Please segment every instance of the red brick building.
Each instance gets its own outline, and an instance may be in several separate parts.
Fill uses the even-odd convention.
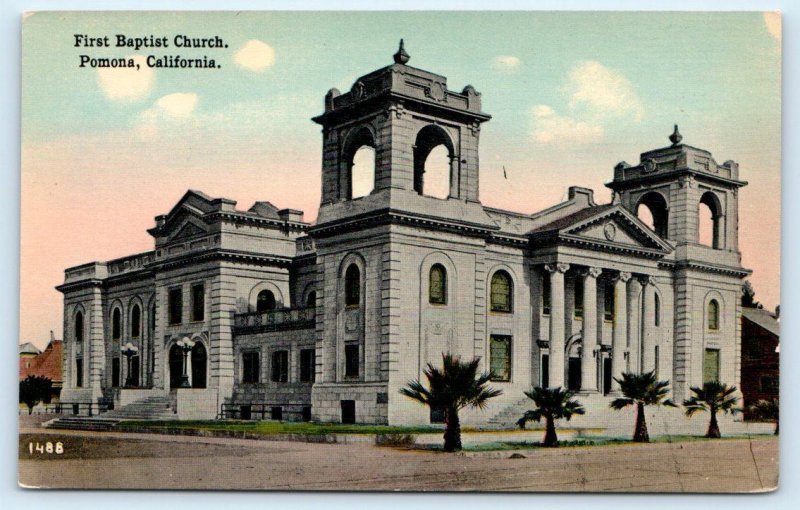
[[[46,377],[50,379],[53,383],[53,397],[58,397],[60,393],[63,383],[62,367],[63,353],[63,341],[55,339],[51,332],[51,339],[45,350],[34,356],[30,356],[30,348],[26,348],[30,344],[24,344],[20,346],[20,371],[19,376],[21,381],[32,375]]]
[[[774,313],[764,309],[750,308],[742,308],[742,359],[741,390],[743,395],[745,409],[759,400],[770,400],[779,396],[779,340],[780,332],[778,316]]]

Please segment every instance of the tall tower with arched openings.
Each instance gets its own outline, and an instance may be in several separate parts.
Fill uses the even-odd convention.
[[[652,218],[653,228],[657,234],[675,246],[677,259],[699,260],[740,267],[740,257],[738,247],[738,190],[748,183],[739,180],[737,163],[729,160],[720,165],[714,160],[710,152],[681,143],[682,138],[676,125],[675,130],[670,137],[671,146],[642,153],[639,164],[634,166],[621,162],[615,166],[613,181],[607,184],[615,193],[620,203],[634,214],[640,214],[642,208],[648,209]],[[709,239],[702,243],[701,234],[703,218],[700,211],[704,208],[710,213]]]
[[[370,196],[381,195],[384,199],[395,190],[426,196],[425,162],[434,148],[444,145],[449,157],[449,198],[472,202],[478,202],[478,145],[480,126],[491,117],[481,111],[481,95],[470,85],[459,92],[448,90],[446,77],[406,65],[410,58],[402,42],[394,58],[395,63],[358,78],[347,93],[332,88],[325,97],[325,112],[312,120],[323,126],[322,208],[320,214],[323,220],[331,213],[338,216],[326,206],[353,199],[353,159],[359,149],[365,146],[375,149],[375,171]],[[381,199],[368,200],[366,206]]]
[[[448,89],[446,77],[407,65],[410,58],[401,41],[394,63],[358,78],[347,93],[332,88],[325,96],[324,113],[312,119],[322,126],[323,143],[321,204],[316,224],[308,230],[315,243],[318,270],[317,376],[312,395],[315,419],[331,421],[343,416],[368,416],[377,424],[402,419],[402,412],[419,412],[398,396],[399,387],[419,375],[429,350],[437,356],[445,349],[471,356],[485,341],[482,329],[457,323],[455,294],[448,305],[432,304],[419,298],[423,290],[419,268],[435,259],[449,274],[450,283],[456,282],[455,265],[462,265],[464,292],[473,295],[484,277],[474,267],[488,235],[500,229],[479,202],[479,137],[482,124],[491,118],[481,110],[481,95],[469,84],[459,92]],[[363,184],[363,174],[357,171],[356,153],[365,146],[374,150],[375,163],[367,194],[353,192]],[[442,195],[431,194],[431,170],[426,164],[435,149],[443,147],[447,154],[447,169],[440,174]],[[482,301],[464,297],[464,310],[482,306]],[[464,248],[464,253],[444,255],[453,247],[446,242],[455,242]],[[411,338],[423,338],[415,346],[407,345]]]
[[[642,153],[638,165],[621,162],[614,167],[614,180],[606,185],[614,191],[614,200],[640,218],[644,208],[649,210],[654,231],[674,247],[672,253],[658,264],[672,271],[674,335],[672,348],[674,359],[673,386],[678,397],[688,396],[689,381],[705,380],[703,372],[709,366],[729,365],[722,369],[732,384],[738,385],[741,326],[741,279],[751,272],[742,267],[738,243],[738,190],[748,183],[739,179],[739,166],[734,160],[718,164],[709,151],[683,144],[677,125],[670,137],[670,146]],[[732,356],[726,338],[734,338],[736,343]],[[705,240],[700,234],[704,231],[709,235]]]

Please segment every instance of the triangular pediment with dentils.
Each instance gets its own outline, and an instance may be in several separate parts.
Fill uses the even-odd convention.
[[[189,219],[185,219],[185,221],[176,228],[168,237],[169,242],[195,238],[207,234],[207,230],[202,226],[194,222],[197,220]]]
[[[672,246],[658,235],[644,223],[620,205],[605,205],[587,208],[535,229],[531,234],[532,238],[542,240],[560,241],[583,244],[601,249],[642,251],[654,255],[672,252]]]

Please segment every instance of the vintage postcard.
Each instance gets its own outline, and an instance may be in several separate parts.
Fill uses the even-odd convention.
[[[781,128],[781,16],[773,12],[30,12],[22,15],[21,328],[19,340],[19,484],[32,488],[71,488],[599,492],[769,492],[778,487],[778,464]]]

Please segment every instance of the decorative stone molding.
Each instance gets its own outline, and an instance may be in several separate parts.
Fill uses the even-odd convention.
[[[644,287],[648,286],[646,285],[651,285],[655,286],[657,282],[656,283],[656,278],[653,276],[647,275],[643,275],[638,278],[639,283]]]
[[[585,276],[590,277],[595,279],[599,277],[602,273],[602,269],[600,268],[595,267],[591,267],[586,270],[585,275]]]
[[[613,282],[620,281],[624,283],[626,283],[630,280],[632,276],[630,272],[627,272],[621,271],[615,275],[611,276],[610,280]]]

